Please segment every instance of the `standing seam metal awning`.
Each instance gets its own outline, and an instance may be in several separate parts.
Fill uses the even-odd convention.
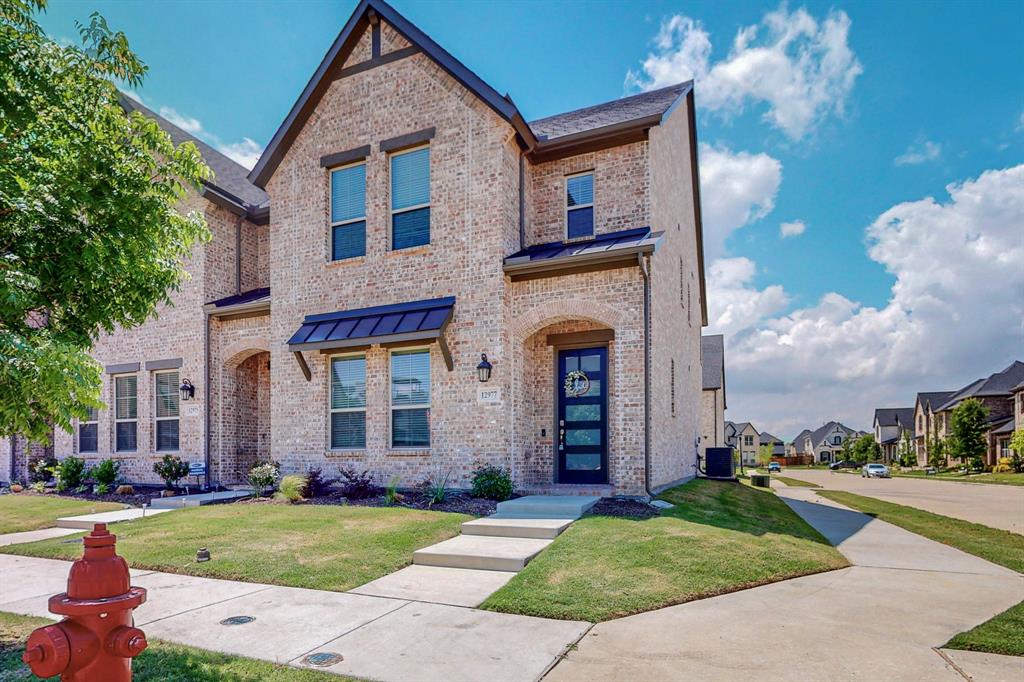
[[[360,347],[369,345],[438,340],[448,369],[452,369],[451,356],[444,338],[444,332],[452,318],[456,299],[452,297],[432,299],[306,316],[300,327],[287,342],[290,350],[296,353],[302,366],[301,352],[308,350],[324,350]],[[308,368],[303,367],[304,374]]]

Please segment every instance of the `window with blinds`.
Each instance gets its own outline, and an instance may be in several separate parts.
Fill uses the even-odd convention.
[[[392,448],[421,448],[430,446],[430,357],[428,349],[412,351],[391,353],[391,434]]]
[[[331,171],[331,260],[341,260],[365,255],[366,245],[365,191],[366,187],[366,163],[361,163]]]
[[[567,238],[571,239],[594,236],[594,201],[593,172],[589,172],[566,177],[566,214]]]
[[[330,362],[331,374],[330,399],[330,449],[363,449],[366,445],[366,363],[365,356],[333,357]]]
[[[94,453],[98,451],[98,409],[89,407],[87,417],[79,422],[79,453]]]
[[[417,149],[396,153],[390,157],[391,176],[391,199],[392,249],[396,250],[429,244],[430,240],[430,150],[428,146]]]
[[[177,451],[179,447],[179,375],[177,371],[161,372],[155,374],[155,446],[157,451]]]
[[[119,452],[136,451],[137,445],[137,376],[132,375],[128,376],[119,376],[115,378],[115,450]]]

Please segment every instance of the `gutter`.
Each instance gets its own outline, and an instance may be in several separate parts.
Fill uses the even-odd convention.
[[[650,275],[647,261],[643,253],[637,253],[638,264],[644,281],[644,292],[643,296],[644,306],[643,312],[644,328],[644,457],[645,464],[644,471],[644,489],[649,498],[653,499],[655,496],[650,487],[650,414],[651,410],[650,357],[650,345],[649,341],[650,327]]]

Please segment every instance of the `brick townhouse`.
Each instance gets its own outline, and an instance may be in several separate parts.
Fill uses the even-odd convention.
[[[706,310],[692,82],[527,122],[509,97],[501,95],[386,3],[366,0],[359,4],[251,172],[197,141],[216,177],[188,206],[204,213],[215,238],[197,249],[186,265],[191,277],[160,315],[140,327],[97,339],[94,355],[104,366],[104,408],[70,434],[56,433],[57,456],[116,457],[132,481],[153,481],[152,463],[170,451],[191,462],[207,461],[211,483],[237,484],[255,462],[273,458],[287,471],[352,467],[408,486],[445,474],[459,487],[480,462],[508,467],[521,491],[579,491],[638,496],[693,476],[699,443],[702,376],[700,341]],[[161,119],[177,142],[190,136]],[[196,389],[189,401],[180,396],[185,379]]]

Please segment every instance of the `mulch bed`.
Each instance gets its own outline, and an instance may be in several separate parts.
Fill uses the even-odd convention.
[[[48,496],[100,502],[120,503],[136,507],[150,504],[154,498],[159,498],[164,487],[158,485],[154,486],[144,485],[133,485],[134,494],[128,495],[119,495],[112,492],[101,495],[94,494],[90,491],[79,493],[71,491],[58,492],[51,491],[44,494]],[[27,489],[19,494],[40,495]],[[179,495],[184,495],[186,491],[182,489],[177,491]],[[195,488],[189,492],[201,492]]]
[[[587,515],[623,517],[642,519],[649,519],[660,515],[659,509],[641,501],[635,500],[611,498],[604,498],[591,508]]]
[[[401,501],[393,506],[432,511],[462,513],[477,516],[485,516],[495,513],[497,504],[495,501],[479,498],[460,492],[450,492],[444,502],[430,505],[428,495],[416,492],[403,492]],[[306,500],[299,504],[377,507],[389,506],[384,502],[383,489],[379,493],[363,498],[349,498],[340,492],[332,492],[327,495],[317,497]],[[236,502],[236,504],[253,504],[274,503],[270,498],[250,498]]]

